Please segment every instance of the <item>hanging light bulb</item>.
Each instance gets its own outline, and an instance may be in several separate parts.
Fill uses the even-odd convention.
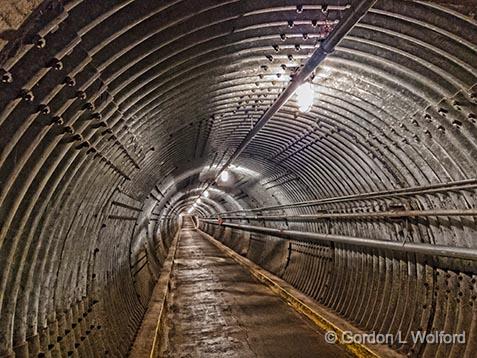
[[[194,208],[192,207],[188,209],[187,213],[191,214],[193,212]]]
[[[221,181],[225,181],[224,182],[228,181],[229,177],[229,173],[227,171],[223,171],[220,176]]]
[[[296,91],[297,100],[300,112],[308,112],[311,108],[313,104],[314,98],[314,92],[312,84],[309,82],[304,82],[301,86],[300,85]]]
[[[205,190],[203,194],[205,198],[208,198],[209,197],[209,193],[206,189],[206,192]]]

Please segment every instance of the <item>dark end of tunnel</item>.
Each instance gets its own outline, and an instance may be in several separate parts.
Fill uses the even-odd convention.
[[[1,0],[0,9],[0,357],[128,356],[162,277],[181,227],[192,225],[290,285],[317,304],[364,333],[403,338],[383,343],[393,354],[417,357],[474,357],[477,353],[477,40],[476,3],[472,0],[299,0],[203,0],[199,1],[107,0]],[[416,332],[437,333],[434,341],[415,339]],[[442,335],[453,336],[464,334],[465,342],[445,341]]]

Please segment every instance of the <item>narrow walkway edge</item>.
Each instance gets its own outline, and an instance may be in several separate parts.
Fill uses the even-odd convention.
[[[166,303],[169,295],[170,285],[170,279],[174,264],[174,259],[181,233],[181,229],[179,229],[173,239],[166,259],[162,268],[160,276],[154,288],[149,305],[133,344],[130,356],[132,358],[137,358],[156,357],[160,343],[161,327],[164,318]]]
[[[326,332],[331,331],[335,332],[337,340],[336,343],[342,346],[349,352],[358,357],[374,358],[379,357],[405,357],[383,345],[367,345],[355,343],[349,343],[343,342],[341,338],[345,332],[351,332],[354,334],[364,334],[364,332],[355,327],[338,316],[324,309],[316,302],[296,289],[285,281],[265,270],[248,259],[240,255],[217,240],[213,237],[197,228],[198,232],[220,250],[235,261],[253,275],[254,277],[267,286],[276,294],[298,312],[314,323],[321,330]]]

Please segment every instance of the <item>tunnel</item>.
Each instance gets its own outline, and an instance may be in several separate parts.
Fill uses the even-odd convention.
[[[476,357],[477,348],[477,2],[467,0],[0,0],[0,357]]]

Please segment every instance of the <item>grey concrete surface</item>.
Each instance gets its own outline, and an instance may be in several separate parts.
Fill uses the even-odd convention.
[[[265,286],[257,281],[239,265],[221,252],[192,228],[184,228],[182,233],[175,261],[171,284],[172,286],[166,322],[167,346],[163,350],[160,356],[169,357],[347,357],[347,353],[340,347],[328,344],[324,341],[323,334],[274,294]]]

